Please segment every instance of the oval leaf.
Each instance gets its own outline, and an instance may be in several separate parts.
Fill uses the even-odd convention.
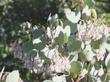
[[[69,51],[75,51],[81,48],[81,42],[78,40],[76,40],[71,37],[70,37],[68,42],[67,45]]]
[[[70,74],[75,78],[80,74],[81,70],[82,67],[80,63],[76,61],[74,61],[71,63]]]
[[[32,51],[33,47],[33,45],[31,41],[26,41],[28,42],[25,42],[22,46],[23,51],[26,53],[30,53]]]
[[[92,41],[91,43],[91,47],[95,49],[98,49],[102,43],[102,40],[100,39],[96,41]]]
[[[46,45],[44,45],[46,44],[41,42],[39,43],[34,45],[34,49],[40,50],[44,49]]]

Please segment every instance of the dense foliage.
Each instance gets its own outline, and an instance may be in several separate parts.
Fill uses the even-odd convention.
[[[21,82],[26,80],[26,82],[40,82],[109,82],[110,80],[110,65],[109,67],[110,59],[110,30],[101,20],[97,18],[97,14],[94,6],[95,2],[92,0],[21,0],[23,1],[17,0],[1,0],[1,4],[0,6],[2,13],[0,13],[1,14],[0,23],[1,21],[0,28],[0,69],[2,70],[0,73],[0,80],[3,82]],[[11,71],[13,72],[7,74],[7,73],[3,74],[4,71]],[[23,5],[21,6],[18,5]]]

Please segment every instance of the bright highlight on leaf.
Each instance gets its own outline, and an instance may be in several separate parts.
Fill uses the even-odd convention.
[[[105,60],[105,64],[107,67],[109,60],[110,62],[110,54],[108,54]]]
[[[97,18],[97,14],[95,9],[91,9],[91,11],[90,9],[92,17],[95,21]]]
[[[20,71],[17,70],[13,71],[10,73],[9,74],[6,78],[6,82],[18,82],[20,78],[19,72]]]
[[[64,11],[67,18],[67,19],[73,23],[78,23],[79,19],[80,21],[81,14],[79,11],[77,15],[75,12],[71,11],[71,9],[67,8],[65,8]]]
[[[66,80],[65,75],[61,75],[63,76],[54,76],[52,79],[53,82],[66,82]]]
[[[5,67],[6,66],[4,66],[1,71],[0,74],[0,81],[3,74]]]
[[[88,6],[86,5],[82,12],[82,13],[88,15],[86,16],[91,16],[91,12]]]

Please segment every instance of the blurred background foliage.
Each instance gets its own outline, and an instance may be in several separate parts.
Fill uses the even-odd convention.
[[[61,17],[64,15],[62,15],[63,7],[64,7],[68,6],[66,5],[68,2],[73,10],[76,5],[76,4],[71,2],[74,0],[0,0],[0,71],[4,65],[8,66],[6,68],[8,68],[5,70],[11,71],[18,68],[24,72],[25,68],[24,69],[20,68],[23,62],[20,62],[20,60],[16,61],[15,60],[17,59],[13,59],[12,52],[11,48],[10,48],[12,43],[18,38],[22,36],[23,35],[19,34],[19,31],[22,30],[19,25],[23,22],[28,21],[32,24],[45,25],[47,24],[47,21],[48,17],[50,14],[53,15],[56,13],[58,13],[60,18]],[[96,8],[99,18],[103,19],[103,22],[110,26],[110,0],[95,0],[96,2]],[[9,62],[12,63],[9,67],[8,65],[9,65]],[[15,62],[14,65],[12,62]],[[73,6],[70,5],[74,4]],[[11,59],[13,61],[10,61]],[[65,1],[66,3],[64,3]]]
[[[103,22],[109,26],[110,26],[110,0],[95,0],[96,2],[96,8],[99,18],[100,16],[102,20],[103,18]]]
[[[58,13],[61,17],[62,15],[62,8],[67,5],[65,4],[68,3],[71,4],[69,5],[74,4],[73,9],[75,5],[75,4],[73,0],[21,0],[23,1],[17,0],[0,0],[0,16],[1,22],[5,17],[5,19],[8,18],[6,19],[16,20],[20,22],[28,21],[37,24],[35,23],[40,24],[45,24],[47,21],[47,19],[49,15],[50,14],[55,15],[53,14]],[[109,22],[109,20],[108,19],[110,15],[109,16],[110,10],[110,0],[95,0],[96,4],[96,8],[99,16],[105,19],[105,21],[106,19],[108,24]],[[64,3],[65,1],[66,3]]]

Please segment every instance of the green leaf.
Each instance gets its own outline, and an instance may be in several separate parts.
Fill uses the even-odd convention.
[[[79,60],[83,62],[86,62],[87,60],[86,55],[82,52],[80,53],[79,54]]]
[[[85,0],[86,4],[90,7],[88,8],[93,8],[94,7],[94,3],[93,0]]]
[[[100,39],[96,41],[92,41],[91,43],[91,47],[95,49],[98,49],[102,43],[102,40]]]
[[[58,15],[56,14],[54,15],[48,18],[50,19],[47,19],[51,22],[49,23],[53,25],[53,26],[57,26],[59,23]]]
[[[38,55],[39,53],[40,58],[44,59],[44,64],[50,64],[51,60],[47,57],[45,56],[43,52],[39,52]]]
[[[70,26],[71,30],[71,31],[73,34],[77,32],[77,24],[75,24],[68,20],[65,20],[64,23],[64,27],[68,25]]]
[[[110,38],[107,38],[107,43],[110,44]]]
[[[93,66],[93,64],[86,64],[88,72],[90,72]]]
[[[82,67],[80,63],[81,62],[76,61],[73,61],[71,64],[70,72],[71,73],[69,74],[75,78],[80,74]]]
[[[6,78],[6,82],[18,82],[20,77],[19,72],[20,71],[17,70],[13,71],[10,73],[9,74]]]
[[[33,58],[37,55],[37,51],[33,50],[30,52],[30,53]]]
[[[35,30],[34,30],[32,34],[33,38],[37,38],[41,36],[44,32],[43,29],[39,28]]]
[[[105,82],[109,82],[110,78],[110,75],[106,75],[108,76],[105,76],[104,80],[105,78]]]
[[[44,49],[46,45],[44,45],[46,44],[41,42],[37,44],[34,44],[34,49],[40,50]]]
[[[26,41],[28,42],[25,42],[22,46],[23,51],[26,53],[30,53],[34,47],[33,46],[32,42],[30,41]]]
[[[96,62],[95,65],[94,65],[96,70],[98,70],[102,67],[101,66],[100,62]]]
[[[97,19],[97,15],[96,10],[92,8],[91,10],[90,8],[91,12],[91,17],[96,20]]]
[[[59,44],[63,44],[68,42],[68,37],[66,33],[60,32],[59,36],[56,38],[55,39],[56,43]]]
[[[40,39],[43,43],[48,44],[49,40],[50,41],[47,37],[43,36],[41,37],[40,38]]]
[[[78,40],[74,39],[71,37],[70,37],[68,42],[67,45],[69,51],[75,51],[81,48],[81,42]]]
[[[64,33],[64,43],[67,43],[68,41],[68,37],[66,33]]]
[[[57,44],[63,44],[64,42],[64,36],[63,32],[60,32],[59,36],[56,38],[55,39],[55,40]]]
[[[107,68],[110,69],[110,59],[107,64]]]
[[[91,18],[84,13],[83,15],[82,13],[82,19],[85,21],[87,21]]]

